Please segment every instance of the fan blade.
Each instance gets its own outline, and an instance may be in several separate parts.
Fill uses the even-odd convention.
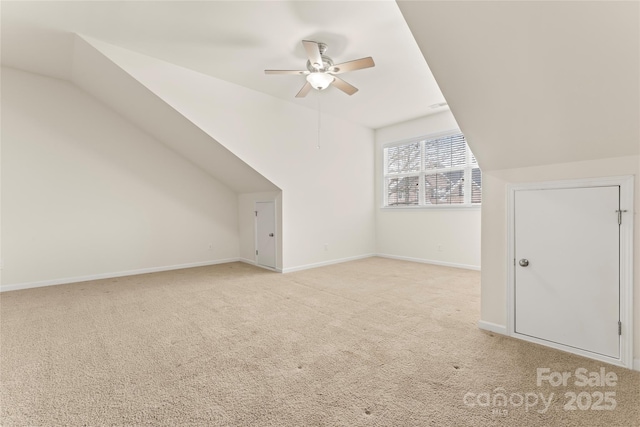
[[[338,74],[350,71],[352,71],[376,66],[372,58],[373,57],[367,57],[339,64],[333,66],[330,72],[333,74]]]
[[[296,95],[295,97],[297,98],[301,98],[306,96],[311,89],[312,87],[310,83],[308,82],[305,83],[305,84]]]
[[[323,67],[323,62],[321,56],[319,47],[317,42],[304,40],[302,42],[306,51],[309,60],[311,64],[314,68],[319,69]]]
[[[301,75],[309,72],[305,70],[265,70],[265,74],[275,74],[296,75]]]
[[[333,85],[344,92],[349,95],[352,95],[358,91],[358,89],[350,84],[339,78],[334,76],[334,80],[331,85]]]

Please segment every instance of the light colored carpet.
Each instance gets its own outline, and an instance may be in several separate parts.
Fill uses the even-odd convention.
[[[1,425],[8,426],[96,425],[221,426],[640,426],[640,373],[478,330],[480,273],[379,258],[369,259],[283,275],[238,263],[4,293],[0,298],[0,337]],[[617,386],[577,387],[572,376],[567,386],[536,385],[536,368],[573,372],[580,367],[596,372],[602,367],[618,376]],[[591,410],[586,397],[595,404],[600,396],[595,392],[614,392],[615,409]],[[505,406],[483,405],[502,391],[512,400]],[[574,410],[564,410],[570,393],[583,394]],[[554,393],[546,413],[540,395],[546,399]],[[521,395],[530,405],[519,405]],[[539,403],[533,407],[535,392]]]

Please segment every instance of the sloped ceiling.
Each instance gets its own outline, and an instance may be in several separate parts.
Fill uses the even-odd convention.
[[[377,128],[435,112],[429,105],[445,101],[438,84],[485,171],[638,154],[640,103],[640,63],[639,2],[528,1],[383,1],[366,2],[354,1],[316,2],[298,1],[130,2],[57,2],[2,2],[2,64],[69,80],[73,69],[73,34],[79,33],[315,109],[320,105],[323,111],[372,128]],[[332,88],[299,101],[293,97],[303,83],[301,76],[266,76],[264,68],[300,68],[305,60],[301,39],[313,39],[329,43],[329,54],[338,61],[372,55],[377,67],[347,74],[344,78],[362,89],[351,98]]]
[[[398,1],[399,6],[451,109],[466,136],[484,171],[579,161],[638,154],[640,142],[640,2],[524,1],[511,2],[497,1]]]
[[[106,104],[133,123],[205,171],[236,192],[275,191],[279,188],[255,170],[187,118],[141,84],[116,64],[110,60],[81,37],[76,35],[73,56],[73,64],[71,72],[71,81]]]
[[[2,1],[2,65],[70,80],[73,54],[73,34],[80,34],[203,73],[313,109],[320,104],[323,111],[373,129],[440,111],[429,106],[445,101],[395,2],[391,0],[372,1],[35,1]],[[306,99],[296,99],[295,95],[304,83],[304,76],[265,75],[264,69],[304,69],[306,56],[301,42],[305,38],[328,44],[327,54],[338,63],[372,55],[377,66],[342,75],[361,91],[350,97],[332,87],[320,93],[314,90]]]

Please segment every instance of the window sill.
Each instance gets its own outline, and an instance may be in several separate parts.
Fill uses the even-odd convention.
[[[400,211],[423,210],[481,210],[481,204],[474,204],[472,205],[441,205],[419,206],[384,206],[380,207],[380,210],[385,211],[394,211],[398,210]]]

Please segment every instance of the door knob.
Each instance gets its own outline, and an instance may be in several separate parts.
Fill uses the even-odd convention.
[[[270,237],[274,237],[274,233],[270,233],[269,236]]]
[[[522,267],[527,267],[529,264],[529,260],[525,259],[520,259],[519,261],[519,265]]]

